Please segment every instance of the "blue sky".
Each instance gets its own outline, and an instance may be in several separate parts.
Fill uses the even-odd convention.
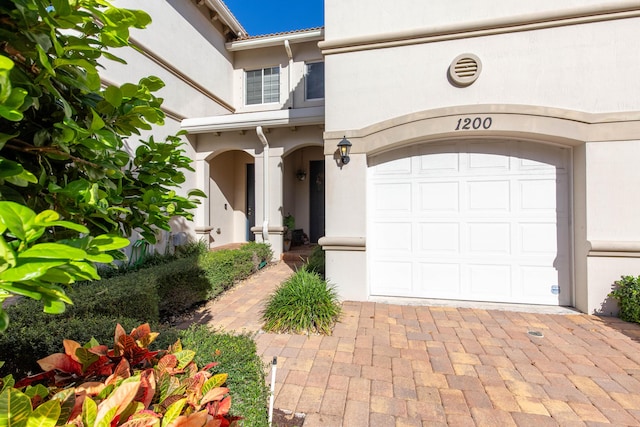
[[[261,0],[223,0],[228,7],[251,36],[261,35],[316,27],[324,25],[324,0],[273,0],[269,1]]]

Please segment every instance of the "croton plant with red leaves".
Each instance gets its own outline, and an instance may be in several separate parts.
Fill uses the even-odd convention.
[[[64,340],[65,352],[51,355],[38,361],[44,372],[15,382],[11,376],[0,379],[0,425],[18,425],[22,421],[42,427],[53,427],[64,424],[81,427],[233,427],[240,418],[229,415],[231,400],[228,388],[224,387],[228,374],[212,375],[208,370],[216,365],[210,364],[199,370],[194,361],[195,352],[182,348],[180,341],[162,351],[151,351],[148,347],[159,334],[151,331],[148,324],[143,324],[128,334],[117,324],[112,349],[92,341],[83,346],[72,340]]]

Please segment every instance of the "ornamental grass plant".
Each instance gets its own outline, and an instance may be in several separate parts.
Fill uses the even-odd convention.
[[[262,318],[264,322],[264,330],[269,332],[319,334],[330,335],[333,327],[339,318],[341,311],[341,307],[335,289],[331,286],[316,273],[303,267],[276,289],[269,297],[262,314]]]

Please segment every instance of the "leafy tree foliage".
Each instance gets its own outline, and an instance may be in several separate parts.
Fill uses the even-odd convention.
[[[46,300],[50,311],[59,312],[69,301],[55,283],[68,283],[94,275],[69,262],[79,258],[88,262],[103,262],[126,243],[116,236],[127,236],[136,228],[150,243],[155,243],[155,232],[159,229],[168,230],[171,216],[193,217],[190,211],[204,194],[195,190],[183,198],[173,189],[185,181],[184,170],[192,170],[190,159],[183,154],[181,135],[171,136],[161,143],[153,140],[141,141],[133,155],[127,151],[126,139],[163,123],[162,100],[154,94],[165,85],[159,78],[151,76],[119,87],[101,84],[99,70],[105,60],[124,62],[113,53],[114,48],[129,47],[130,28],[145,28],[152,20],[144,11],[118,8],[103,0],[0,0],[0,183],[1,217],[0,301],[13,293]],[[42,241],[64,245],[86,252],[72,257],[66,250],[55,253],[55,260],[68,262],[50,268],[45,261],[53,256],[42,251],[20,259],[19,253]],[[25,208],[23,214],[40,222],[23,223],[21,228],[38,227],[37,240],[15,233],[21,227],[11,223],[3,214]],[[44,284],[56,288],[54,294],[44,294],[37,289]],[[0,331],[7,323],[0,308]],[[25,274],[6,273],[21,266]],[[44,223],[36,212],[48,211]],[[92,246],[90,236],[102,235]],[[60,265],[64,265],[65,274],[60,274]]]

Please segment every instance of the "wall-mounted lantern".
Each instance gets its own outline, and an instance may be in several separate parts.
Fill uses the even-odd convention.
[[[306,172],[303,170],[298,170],[296,174],[296,179],[297,177],[298,181],[304,181],[306,178]]]
[[[346,137],[342,137],[344,138],[338,143],[338,147],[342,164],[345,165],[349,163],[350,159],[349,155],[352,144],[349,140],[346,139]]]

